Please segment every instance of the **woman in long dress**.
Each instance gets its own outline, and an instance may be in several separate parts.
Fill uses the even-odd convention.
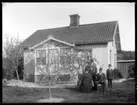
[[[88,70],[85,70],[83,74],[81,75],[79,79],[80,79],[81,83],[80,84],[80,91],[82,92],[86,92],[87,93],[91,91],[92,83],[92,76],[90,75]]]

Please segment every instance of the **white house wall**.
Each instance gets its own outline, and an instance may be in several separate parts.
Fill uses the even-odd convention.
[[[97,59],[98,63],[97,61],[97,65],[98,71],[101,66],[103,68],[103,72],[106,73],[106,70],[108,66],[108,55],[107,44],[102,44],[100,45],[89,45],[91,46],[87,45],[89,46],[82,46],[77,48],[86,49],[92,49],[92,57]]]
[[[111,62],[112,60],[111,64],[113,69],[116,68],[117,68],[117,54],[116,50],[115,43],[111,41],[112,42],[108,42],[108,47],[107,45],[108,51],[108,64],[110,64],[110,50],[112,51],[111,58]],[[116,56],[115,57],[115,55],[116,55]]]
[[[93,48],[93,52],[92,52],[93,54],[93,58],[96,58],[98,62],[98,70],[101,66],[103,69],[104,74],[106,71],[108,62],[107,57],[108,57],[107,54],[107,47],[103,47],[105,48]]]
[[[34,75],[35,65],[35,55],[34,57],[35,53],[32,51],[26,51],[28,52],[24,52],[24,79],[27,81],[34,82],[35,80],[34,81],[34,77],[35,73]]]

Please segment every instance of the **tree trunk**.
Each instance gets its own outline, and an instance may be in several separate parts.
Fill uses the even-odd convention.
[[[25,74],[23,74],[23,80],[25,83]]]
[[[51,91],[50,82],[51,78],[50,80],[50,74],[49,77],[49,87],[50,99],[52,98]]]
[[[49,79],[49,90],[50,100],[52,98],[50,85],[51,80],[50,75],[50,71],[49,66],[50,68],[50,64],[49,59],[50,61],[49,55],[49,51],[50,49],[48,47],[48,67]]]
[[[16,68],[16,70],[17,80],[19,80],[18,67],[18,56],[17,54],[17,59],[15,59],[16,63],[17,63]]]
[[[16,70],[17,80],[19,80],[19,77],[17,69]]]

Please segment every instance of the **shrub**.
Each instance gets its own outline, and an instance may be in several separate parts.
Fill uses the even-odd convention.
[[[23,58],[21,58],[18,62],[18,71],[19,79],[22,80],[23,80],[23,75],[24,67]],[[13,75],[14,78],[18,78],[17,77],[16,71],[12,71],[14,72]]]
[[[61,74],[59,75],[58,76],[58,77],[56,81],[58,83],[66,83],[71,80],[69,79],[71,78],[69,74]]]
[[[123,78],[123,77],[119,69],[115,68],[114,71],[114,79],[118,79]]]
[[[13,75],[11,70],[7,69],[4,69],[3,67],[2,73],[3,71],[3,76],[2,74],[3,79],[8,79],[9,80],[13,78]]]
[[[12,63],[9,59],[5,64],[5,65],[2,70],[3,74],[2,77],[7,79],[10,80],[8,79],[13,79],[17,77],[16,75],[16,71],[15,71]],[[21,58],[18,63],[18,72],[20,79],[23,79],[23,73],[24,67],[23,62],[23,58]]]
[[[135,77],[135,64],[131,64],[128,69],[128,74],[129,74],[128,78],[133,77]]]
[[[19,61],[18,72],[21,80],[22,78],[23,80],[24,67],[24,61],[23,56]]]
[[[3,72],[2,76],[3,80],[6,76],[6,73],[4,68],[2,68],[2,74]]]

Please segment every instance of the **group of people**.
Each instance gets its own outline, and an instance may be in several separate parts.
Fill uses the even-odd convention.
[[[111,67],[111,64],[108,65],[108,70],[107,68],[106,75],[102,72],[103,70],[103,68],[99,68],[99,73],[97,73],[97,69],[96,64],[95,65],[93,59],[91,59],[88,63],[84,70],[83,69],[82,73],[80,73],[78,77],[78,81],[77,85],[80,91],[83,92],[88,92],[86,93],[93,91],[93,90],[98,92],[101,85],[101,89],[103,93],[104,93],[104,92],[106,88],[106,78],[108,82],[108,90],[111,91],[112,87],[112,81],[114,76],[113,75],[113,71]]]

